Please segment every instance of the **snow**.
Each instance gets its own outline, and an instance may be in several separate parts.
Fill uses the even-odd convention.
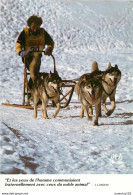
[[[83,74],[91,71],[91,65],[94,60],[98,62],[101,70],[105,70],[110,61],[113,66],[117,64],[122,73],[122,77],[117,89],[116,98],[117,104],[114,113],[109,117],[105,116],[103,111],[103,117],[99,118],[99,127],[94,127],[92,122],[87,121],[86,118],[80,119],[79,115],[80,111],[80,104],[75,93],[73,95],[72,100],[68,107],[61,110],[56,119],[51,118],[55,108],[48,108],[48,114],[51,119],[46,120],[41,117],[40,109],[38,109],[38,118],[34,119],[32,110],[20,108],[8,107],[0,105],[0,114],[1,124],[0,128],[1,140],[0,157],[2,173],[7,174],[13,173],[40,174],[129,174],[133,173],[133,154],[132,136],[133,112],[132,93],[133,89],[132,80],[133,70],[132,66],[133,62],[133,41],[132,37],[133,31],[133,25],[132,21],[133,13],[132,9],[133,5],[133,1],[105,1],[69,0],[65,1],[61,0],[41,1],[28,1],[6,0],[1,0],[1,12],[0,14],[2,31],[0,35],[1,47],[0,84],[1,90],[0,99],[0,103],[5,102],[20,104],[22,103],[23,87],[23,64],[20,57],[15,53],[15,43],[20,31],[26,26],[26,21],[30,15],[37,14],[42,17],[44,23],[43,27],[49,32],[55,41],[55,46],[54,53],[57,69],[62,79],[74,79],[79,77]],[[48,72],[53,69],[53,63],[50,57],[43,56],[42,61],[41,71]]]

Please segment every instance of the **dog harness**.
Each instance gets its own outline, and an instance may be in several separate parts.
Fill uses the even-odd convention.
[[[48,99],[52,99],[56,96],[51,97],[49,96],[45,86],[44,87],[44,88],[46,95]]]
[[[34,35],[31,33],[29,33],[29,28],[24,28],[24,30],[26,38],[25,41],[26,39],[25,46],[25,50],[28,51],[26,50],[33,51],[42,51],[44,49],[45,45],[44,30],[43,28],[40,28],[40,33],[36,34],[38,35]]]
[[[107,93],[105,89],[104,88],[103,86],[103,92],[104,90],[105,94],[109,96],[112,95],[116,88],[116,85],[115,88],[110,92],[112,93]],[[104,80],[101,81],[110,86],[105,80]]]

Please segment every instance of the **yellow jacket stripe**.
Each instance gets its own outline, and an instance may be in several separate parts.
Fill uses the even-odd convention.
[[[36,51],[40,50],[40,51],[44,49],[45,45],[47,45],[47,47],[51,47],[53,51],[54,47],[54,42],[48,33],[42,28],[40,28],[40,30],[39,34],[35,35],[32,34],[29,28],[24,28],[24,29],[19,36],[17,41],[16,44],[16,51],[19,55],[22,50],[29,50]]]
[[[22,51],[22,47],[20,43],[17,42],[15,46],[16,46],[16,51],[18,54]]]

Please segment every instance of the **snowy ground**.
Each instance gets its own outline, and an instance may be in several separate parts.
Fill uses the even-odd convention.
[[[2,139],[1,142],[3,158],[2,159],[2,169],[3,173],[44,173],[49,174],[68,173],[66,174],[85,173],[87,174],[92,173],[132,173],[132,157],[131,153],[132,149],[132,128],[133,120],[132,122],[133,115],[131,107],[132,103],[125,102],[117,105],[117,108],[112,117],[107,117],[103,116],[99,121],[99,127],[92,126],[92,122],[89,123],[86,119],[80,119],[79,116],[80,109],[78,104],[70,105],[70,107],[61,111],[56,119],[45,120],[41,118],[41,112],[36,120],[33,117],[33,111],[17,108],[9,107],[7,113],[7,108],[3,106],[0,111],[3,113],[1,128]],[[49,115],[52,116],[53,109],[49,109]]]
[[[133,70],[132,66],[133,62],[133,40],[131,36],[133,32],[133,24],[131,23],[133,15],[132,6],[133,8],[133,2],[129,1],[99,1],[95,2],[84,0],[73,1],[53,0],[48,4],[49,1],[29,1],[28,7],[26,1],[20,1],[19,5],[17,0],[10,1],[2,0],[1,25],[3,32],[1,32],[1,47],[0,84],[1,90],[0,99],[0,103],[5,102],[22,104],[23,80],[23,65],[20,58],[15,52],[15,42],[19,33],[26,24],[27,18],[34,13],[43,17],[46,30],[50,33],[55,41],[55,48],[54,53],[57,69],[62,79],[73,79],[77,78],[83,74],[91,71],[91,65],[94,60],[98,61],[101,70],[105,70],[110,61],[113,65],[117,64],[122,73],[122,77],[117,89],[116,100],[118,103],[113,115],[107,118],[103,112],[103,117],[99,119],[99,127],[92,126],[93,122],[88,122],[86,118],[80,119],[79,115],[80,111],[80,105],[78,102],[77,97],[74,92],[71,104],[66,108],[61,110],[56,119],[45,120],[41,118],[41,113],[39,109],[37,119],[33,119],[33,110],[18,108],[8,107],[0,105],[0,115],[1,123],[0,128],[1,140],[1,171],[5,174],[15,173],[38,174],[97,174],[114,173],[129,174],[133,173],[133,151],[132,136],[133,114],[132,110],[133,106],[132,99],[133,83]],[[53,69],[53,64],[51,58],[43,56],[42,63],[42,71],[49,71]],[[48,108],[48,113],[51,118],[54,108]]]

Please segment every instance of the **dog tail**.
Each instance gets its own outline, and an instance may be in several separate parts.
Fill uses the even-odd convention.
[[[98,64],[95,60],[92,64],[92,68],[91,72],[93,72],[97,70],[98,71],[99,71]]]
[[[74,89],[76,94],[79,95],[79,85],[80,84],[76,83]]]

